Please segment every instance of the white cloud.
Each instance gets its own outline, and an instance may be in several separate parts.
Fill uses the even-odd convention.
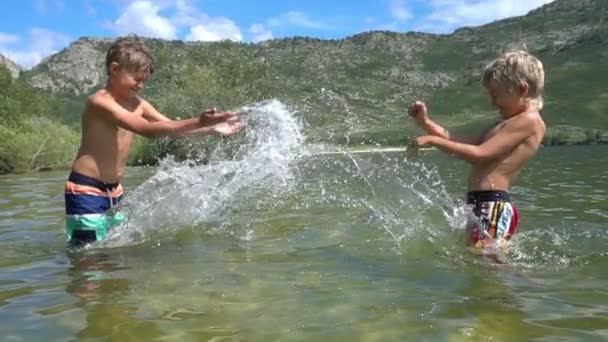
[[[0,32],[0,46],[17,43],[20,41],[20,37],[18,36],[13,34],[9,34]]]
[[[186,26],[194,26],[199,24],[210,17],[203,13],[202,13],[196,8],[190,4],[188,0],[175,0],[174,6],[176,9],[176,13],[173,17],[172,20],[176,25],[181,27]]]
[[[155,4],[150,1],[136,1],[129,4],[125,10],[113,24],[115,31],[119,34],[128,34],[133,33],[148,37],[155,37],[167,39],[177,39],[177,28],[170,20],[160,15],[161,6]]]
[[[271,31],[265,25],[261,24],[255,24],[250,27],[250,31],[253,37],[253,39],[252,37],[253,42],[258,42],[271,39],[273,38],[273,35]]]
[[[14,44],[21,40],[16,36],[11,36],[9,41],[5,40],[4,44],[0,38],[0,51],[18,64],[26,68],[30,68],[37,64],[46,57],[58,51],[68,45],[71,40],[71,38],[61,33],[41,28],[31,28],[29,34],[29,38],[25,46],[18,48],[7,48],[5,44]]]
[[[185,39],[189,41],[217,41],[224,40],[241,41],[243,38],[241,31],[237,24],[229,18],[221,17],[213,17],[201,12],[186,0],[175,0],[176,13],[172,18],[172,22],[179,27],[189,27],[189,33]]]
[[[327,29],[331,26],[324,22],[310,18],[306,13],[298,11],[290,11],[277,17],[268,20],[268,26],[274,27],[290,25],[308,28],[313,29]]]
[[[407,9],[403,0],[392,0],[390,6],[391,15],[397,20],[403,22],[408,20],[412,18],[413,16],[411,12]]]
[[[430,0],[429,4],[432,9],[431,14],[426,18],[426,22],[422,27],[435,32],[449,32],[457,28],[464,26],[475,26],[510,17],[523,15],[531,10],[540,6],[555,1],[553,0],[528,0],[524,1],[520,0]]]
[[[208,20],[203,23],[190,27],[190,33],[185,39],[191,41],[216,41],[225,40],[242,41],[242,35],[237,25],[232,21],[226,18],[214,18]]]
[[[242,41],[242,35],[239,27],[230,19],[223,17],[211,17],[192,5],[191,0],[138,0],[129,2],[119,18],[111,25],[117,33],[122,34],[134,33],[142,36],[172,39],[183,37],[181,33],[186,32],[185,39],[192,41],[212,41],[227,40]]]

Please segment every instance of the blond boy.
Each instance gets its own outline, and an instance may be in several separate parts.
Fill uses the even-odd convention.
[[[65,187],[66,223],[68,242],[77,245],[103,239],[111,228],[122,219],[119,215],[109,215],[105,212],[120,201],[123,191],[120,182],[135,133],[149,138],[162,137],[179,137],[202,134],[233,135],[241,129],[241,123],[236,115],[230,112],[216,113],[214,109],[206,111],[193,118],[181,120],[172,120],[160,113],[149,103],[137,95],[153,72],[153,61],[149,50],[141,40],[133,36],[119,38],[110,46],[106,56],[106,66],[108,77],[106,85],[88,98],[81,118],[82,134],[81,144]]]
[[[544,71],[542,63],[529,53],[523,51],[507,52],[487,65],[483,73],[482,82],[490,97],[493,105],[499,110],[502,121],[475,139],[458,139],[451,136],[449,132],[431,120],[428,115],[426,105],[421,102],[414,102],[409,109],[409,113],[418,125],[430,135],[417,137],[415,142],[417,146],[432,145],[471,164],[471,170],[468,180],[467,202],[472,208],[477,219],[471,226],[471,243],[479,248],[507,242],[517,232],[518,212],[511,202],[508,192],[512,182],[524,166],[536,153],[542,141],[545,131],[545,125],[539,112],[543,106]]]

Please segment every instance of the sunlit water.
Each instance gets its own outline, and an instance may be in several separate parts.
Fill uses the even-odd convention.
[[[62,187],[68,172],[0,177],[0,338],[9,341],[103,340],[242,341],[305,340],[520,341],[588,341],[608,339],[608,235],[608,163],[603,146],[544,148],[518,179],[512,195],[521,213],[521,227],[504,264],[498,264],[464,247],[466,212],[462,205],[466,164],[432,151],[411,162],[401,153],[345,154],[319,154],[330,147],[306,145],[301,118],[279,102],[269,102],[241,110],[247,129],[238,138],[222,141],[212,153],[182,164],[166,158],[158,168],[129,169],[124,181],[128,193],[119,209],[127,215],[126,223],[115,230],[108,241],[77,252],[65,251]]]

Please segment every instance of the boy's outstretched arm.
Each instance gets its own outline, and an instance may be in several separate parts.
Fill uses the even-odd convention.
[[[183,133],[179,135],[179,137],[192,136],[206,134],[211,134],[223,136],[230,136],[235,134],[239,132],[242,128],[242,124],[238,118],[234,117],[214,124],[206,124],[205,126],[189,131]]]
[[[201,119],[198,117],[178,121],[170,120],[155,121],[151,122],[139,116],[133,115],[133,113],[125,109],[114,101],[100,96],[91,96],[86,105],[92,109],[97,113],[104,116],[108,120],[123,128],[138,134],[149,138],[153,138],[165,136],[178,136],[183,133],[202,127]]]
[[[449,131],[430,119],[427,107],[425,103],[420,101],[415,101],[410,106],[408,110],[409,115],[415,120],[416,124],[429,134],[435,136],[467,144],[478,144],[481,139],[478,137],[456,137],[451,135]]]
[[[144,111],[143,115],[145,119],[149,120],[150,121],[171,121],[173,120],[158,112],[149,102],[142,98],[138,98],[142,103],[142,104]]]
[[[450,139],[450,135],[449,131],[442,127],[438,124],[431,120],[428,115],[428,111],[427,107],[425,103],[420,101],[414,101],[410,106],[408,110],[408,114],[415,120],[416,124],[428,133],[434,136],[438,136],[446,139]]]
[[[182,137],[209,134],[228,136],[238,133],[242,127],[242,123],[235,113],[231,112],[217,112],[216,108],[206,110],[200,114],[199,118],[201,127],[190,130],[174,135],[173,137]]]
[[[229,112],[217,112],[215,108],[203,111],[199,116],[200,126],[193,129],[184,131],[179,133],[175,133],[170,136],[175,137],[180,137],[207,134],[214,134],[228,136],[237,133],[241,128],[241,124],[236,114]],[[144,118],[153,121],[175,121],[165,116],[159,112],[148,102],[140,97],[144,111]]]
[[[471,163],[476,163],[481,161],[495,159],[512,150],[526,139],[533,135],[535,125],[534,118],[529,116],[510,123],[501,129],[492,137],[480,145],[467,144],[453,141],[441,137],[429,135],[416,138],[417,146],[432,145],[448,153],[453,154]]]

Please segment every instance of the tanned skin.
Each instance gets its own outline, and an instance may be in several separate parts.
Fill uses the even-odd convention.
[[[468,179],[468,191],[485,190],[501,190],[508,191],[513,181],[526,163],[535,155],[541,144],[545,131],[545,124],[538,110],[530,105],[526,100],[528,93],[528,86],[524,83],[516,93],[510,93],[493,81],[489,84],[488,92],[493,104],[499,110],[502,121],[476,138],[469,139],[459,139],[451,137],[449,132],[430,119],[426,105],[418,100],[410,105],[409,114],[420,127],[429,134],[416,138],[415,145],[419,147],[426,146],[434,146],[443,151],[466,161],[472,166]]]
[[[73,171],[99,180],[105,183],[118,183],[123,175],[129,152],[135,133],[150,138],[165,137],[179,137],[203,134],[213,134],[225,136],[236,134],[242,127],[240,120],[234,113],[228,112],[218,113],[214,110],[207,110],[193,118],[181,120],[173,120],[158,112],[152,105],[137,94],[144,86],[149,74],[144,71],[130,71],[120,67],[117,62],[112,62],[108,68],[109,76],[105,88],[99,90],[88,98],[81,118],[82,132],[81,145],[72,166]]]

